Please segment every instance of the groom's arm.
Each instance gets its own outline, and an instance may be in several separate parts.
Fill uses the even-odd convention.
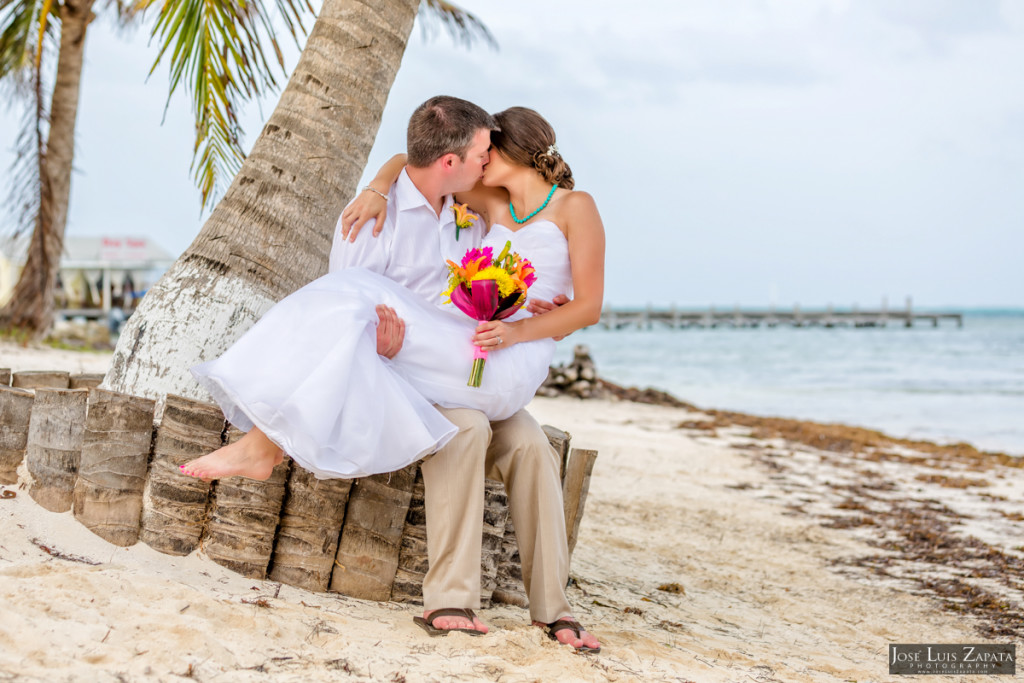
[[[380,274],[385,274],[389,259],[392,231],[389,230],[379,238],[372,237],[371,231],[367,231],[352,241],[347,241],[342,234],[342,220],[339,218],[330,255],[328,272],[332,273],[342,269],[354,267],[362,267]]]
[[[342,234],[342,221],[339,217],[329,261],[329,274],[348,268],[362,267],[385,276],[393,230],[389,228],[386,239],[371,237],[369,233],[354,241],[347,241]],[[376,305],[378,320],[376,331],[376,350],[379,355],[392,359],[401,349],[404,342],[405,324],[392,308],[384,305]]]
[[[526,310],[534,315],[539,315],[554,310],[570,301],[570,300],[565,294],[558,294],[550,302],[545,300],[532,298],[527,301]],[[556,341],[560,341],[569,335],[560,335],[552,338]]]
[[[550,302],[542,299],[530,298],[527,302],[526,307],[529,312],[535,315],[539,315],[553,310],[571,301],[565,294],[558,294]]]

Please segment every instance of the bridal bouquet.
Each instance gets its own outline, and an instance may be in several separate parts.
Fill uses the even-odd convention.
[[[525,303],[527,290],[536,280],[535,270],[530,262],[516,253],[511,253],[511,242],[507,242],[497,258],[493,258],[493,250],[489,247],[468,250],[459,265],[448,259],[449,276],[448,287],[441,295],[466,314],[480,322],[505,319],[513,314]],[[476,346],[468,386],[479,387],[488,351]]]

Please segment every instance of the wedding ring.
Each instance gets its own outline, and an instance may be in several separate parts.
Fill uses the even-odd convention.
[[[502,342],[502,340],[500,336],[496,338],[496,345],[500,345]]]

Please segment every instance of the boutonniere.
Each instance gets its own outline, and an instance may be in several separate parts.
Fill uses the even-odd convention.
[[[468,229],[472,227],[473,223],[478,217],[470,211],[466,204],[453,204],[451,208],[455,216],[456,234],[456,240],[458,241],[461,229]]]

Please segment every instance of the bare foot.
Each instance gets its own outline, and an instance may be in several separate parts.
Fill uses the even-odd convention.
[[[478,631],[485,635],[489,630],[488,626],[481,621],[477,616],[471,620],[465,617],[453,616],[443,616],[433,620],[433,627],[441,630],[464,629],[470,629]],[[430,615],[437,610],[429,610],[424,612],[423,617],[425,620],[429,620]]]
[[[263,434],[258,428],[254,428],[240,440],[187,463],[179,468],[183,474],[207,481],[235,476],[241,476],[258,480],[265,480],[269,478],[275,466],[283,462],[283,451]]]
[[[592,651],[596,652],[600,650],[601,646],[600,642],[592,635],[585,631],[582,626],[571,616],[565,616],[560,619],[578,624],[579,628],[579,637],[577,638],[575,632],[570,628],[561,629],[555,632],[554,636],[557,641],[562,644],[568,644],[577,650]],[[536,621],[532,621],[533,625],[544,628],[547,628],[546,624]]]

